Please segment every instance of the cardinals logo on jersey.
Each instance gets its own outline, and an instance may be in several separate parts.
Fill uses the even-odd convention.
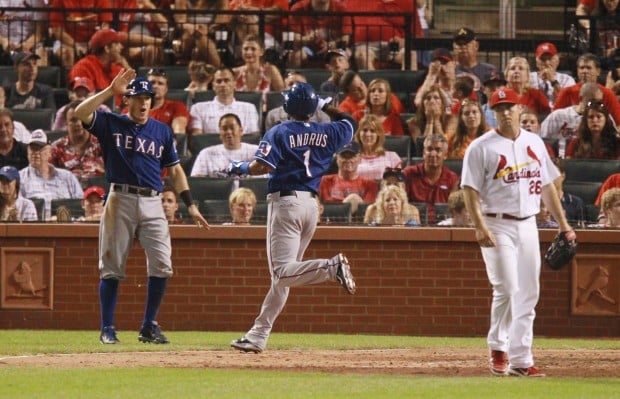
[[[493,179],[497,179],[501,178],[505,183],[514,183],[523,178],[530,179],[528,178],[540,177],[540,167],[542,164],[539,158],[529,145],[526,150],[527,155],[532,159],[528,161],[514,166],[508,166],[507,156],[500,154],[497,167]],[[528,169],[531,165],[536,165],[537,163],[538,167],[532,170]]]
[[[264,157],[265,156],[269,155],[270,152],[272,147],[271,144],[266,141],[260,141],[259,146],[258,144],[258,149],[261,153]]]

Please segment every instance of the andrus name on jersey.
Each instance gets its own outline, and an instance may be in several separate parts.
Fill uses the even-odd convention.
[[[539,178],[541,177],[541,173],[540,169],[532,170],[527,169],[523,168],[517,171],[512,171],[502,176],[502,180],[506,183],[512,183],[516,182],[520,179],[524,179]]]
[[[153,156],[159,159],[162,155],[164,148],[163,144],[157,147],[157,145],[155,142],[151,140],[142,138],[138,138],[134,144],[134,136],[125,136],[120,133],[113,133],[112,135],[114,138],[117,146],[125,149],[143,153]]]
[[[307,146],[312,146],[327,147],[327,134],[313,133],[302,133],[289,136],[289,144],[291,148]]]

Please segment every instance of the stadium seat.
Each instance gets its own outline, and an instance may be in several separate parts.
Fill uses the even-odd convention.
[[[229,208],[229,204],[227,199],[212,199],[208,200],[203,200],[202,203],[201,211],[209,223],[216,223],[218,224],[232,221]]]
[[[46,133],[48,140],[50,144],[63,137],[68,135],[68,134],[67,130],[48,130],[50,131],[46,131]]]
[[[351,203],[323,203],[324,210],[320,220],[324,224],[350,224],[352,219],[351,208]]]
[[[14,120],[21,122],[25,125],[28,130],[42,129],[46,131],[51,129],[56,110],[49,108],[43,108],[41,109],[10,109],[13,114]]]
[[[444,165],[454,172],[459,176],[461,176],[463,159],[459,158],[449,158],[444,161]]]
[[[239,187],[242,187],[250,189],[253,191],[258,201],[265,201],[268,193],[268,178],[244,178],[239,180]]]
[[[386,150],[395,152],[402,158],[410,159],[411,152],[410,154],[411,143],[411,138],[408,136],[403,136],[385,135],[385,141],[384,146]]]
[[[187,66],[167,66],[163,67],[154,67],[157,68],[161,68],[166,72],[166,76],[168,81],[168,86],[170,90],[177,89],[184,89],[189,85],[190,81],[190,77],[188,71]],[[143,66],[139,67],[137,72],[139,76],[146,76],[148,70],[152,68],[151,66]]]
[[[602,182],[588,181],[573,181],[565,180],[563,187],[564,191],[579,197],[584,201],[584,205],[594,204],[601,186],[602,186]]]
[[[612,174],[620,172],[620,160],[606,160],[584,159],[564,159],[563,164],[566,175],[566,181],[581,181],[585,182],[589,181],[594,182],[603,182]]]
[[[246,133],[242,135],[241,140],[241,141],[245,143],[258,145],[262,136],[261,135],[260,133]]]
[[[78,218],[85,215],[84,210],[82,207],[82,199],[74,199],[53,199],[51,202],[51,212],[52,216],[56,216],[58,208],[62,206],[66,207],[70,212],[72,218]]]
[[[46,84],[54,88],[61,88],[61,67],[57,66],[47,66],[43,67],[39,67],[36,82]],[[6,86],[16,82],[17,78],[16,72],[14,66],[0,66],[0,76],[2,79],[2,85]]]
[[[307,68],[303,69],[296,70],[299,72],[305,77],[307,82],[316,90],[314,91],[319,91],[322,83],[328,79],[330,75],[330,71],[324,68],[317,69],[311,68]],[[292,72],[291,70],[287,72]]]
[[[283,96],[281,92],[279,91],[272,91],[267,93],[266,98],[266,108],[267,112],[282,105],[283,103]]]
[[[428,223],[428,206],[426,203],[422,202],[410,202],[410,204],[415,206],[418,210],[420,215],[420,224],[423,225],[427,225]]]
[[[268,205],[267,203],[263,201],[258,201],[254,209],[253,214],[251,221],[252,225],[253,224],[265,225],[267,221]]]
[[[170,100],[174,100],[179,101],[186,105],[187,107],[190,103],[190,92],[182,89],[169,89],[168,93],[166,94],[166,98]]]
[[[450,218],[450,214],[448,204],[446,203],[436,203],[434,204],[435,210],[435,223],[439,223],[439,222],[447,219]]]
[[[188,176],[188,183],[194,198],[201,204],[205,200],[228,200],[230,194],[233,188],[234,180],[230,179],[224,179],[204,177],[200,177]]]
[[[221,138],[220,138],[219,134],[200,134],[196,135],[192,135],[189,146],[190,152],[191,150],[192,155],[198,155],[201,150],[205,148],[210,146],[222,144]]]
[[[45,201],[43,198],[29,198],[34,204],[37,212],[38,220],[39,221],[44,221],[44,217]]]
[[[600,207],[593,204],[587,204],[585,207],[585,214],[586,222],[591,223],[597,223],[598,221],[598,216],[600,212]]]
[[[70,102],[68,89],[64,88],[53,88],[53,93],[55,104],[57,109],[59,109]]]

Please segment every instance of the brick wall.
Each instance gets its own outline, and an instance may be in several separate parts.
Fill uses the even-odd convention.
[[[342,250],[349,257],[358,286],[357,294],[349,297],[336,282],[292,289],[287,305],[276,323],[274,331],[291,332],[475,336],[486,336],[491,292],[479,250],[469,229],[333,227],[319,227],[305,258],[328,258]],[[264,237],[266,228],[259,226],[240,227],[214,226],[208,231],[199,230],[192,226],[172,226],[174,272],[158,319],[166,330],[245,331],[253,323],[269,284]],[[0,225],[0,247],[54,248],[54,305],[52,310],[0,309],[0,328],[83,329],[99,329],[97,250],[97,225],[18,225]],[[541,277],[542,286],[535,331],[538,336],[620,336],[620,316],[571,316],[571,267],[555,273],[545,267]],[[119,330],[137,330],[141,321],[144,305],[146,274],[145,259],[142,249],[136,243],[128,262],[128,278],[121,283],[116,325]],[[620,254],[620,231],[579,231],[580,253]],[[554,231],[540,232],[544,249],[552,238]]]

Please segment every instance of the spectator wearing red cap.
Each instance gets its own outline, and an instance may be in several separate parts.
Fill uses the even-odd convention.
[[[99,222],[103,213],[105,197],[106,192],[102,187],[94,185],[87,188],[84,193],[81,203],[84,210],[84,216],[77,219],[77,221],[84,222]]]
[[[74,82],[76,78],[88,78],[93,84],[96,91],[102,90],[108,87],[115,76],[119,73],[122,68],[132,69],[122,54],[123,44],[126,40],[126,35],[111,29],[100,29],[91,38],[88,43],[91,53],[77,62],[71,69],[69,73],[69,80]]]
[[[81,101],[89,97],[95,93],[94,85],[89,78],[82,77],[78,77],[68,86],[70,87],[69,94],[69,99],[73,101]],[[52,130],[67,130],[67,126],[66,117],[65,118],[67,104],[64,104],[57,112],[52,126]],[[107,105],[103,104],[97,109],[104,111],[111,112],[110,108]]]
[[[56,109],[52,88],[48,85],[36,82],[38,74],[38,64],[39,56],[30,52],[15,52],[12,56],[17,77],[17,81],[5,87],[5,107],[16,109],[40,109],[45,108]]]
[[[53,10],[50,13],[50,26],[53,36],[59,40],[54,47],[54,54],[61,59],[61,62],[64,67],[72,67],[77,59],[87,54],[88,50],[87,44],[91,38],[96,33],[97,29],[107,29],[112,21],[112,13],[108,12],[98,12],[98,10],[111,8],[110,0],[51,0],[50,7]],[[82,9],[88,9],[93,11],[82,11]]]
[[[555,100],[561,89],[575,84],[575,80],[568,74],[557,72],[560,60],[557,48],[553,43],[547,42],[543,42],[536,47],[536,67],[538,71],[534,71],[530,72],[530,86],[539,89],[546,95],[550,105],[553,107]]]
[[[518,103],[539,114],[539,120],[551,112],[551,108],[548,99],[542,91],[536,88],[530,87],[530,70],[528,61],[522,57],[512,57],[508,62],[505,68],[504,72],[507,82],[506,87],[510,88],[516,92],[518,96]]]
[[[475,32],[471,29],[466,27],[461,27],[455,33],[453,39],[453,52],[455,56],[456,66],[456,76],[466,74],[475,77],[475,90],[478,91],[481,87],[481,83],[487,80],[495,73],[497,73],[497,67],[491,64],[478,61],[479,43],[477,40]]]
[[[98,176],[102,176],[105,172],[100,143],[96,137],[88,132],[82,125],[80,121],[75,114],[75,109],[82,101],[76,100],[66,105],[64,115],[67,122],[67,135],[53,142],[50,159],[50,163],[57,167],[69,170],[83,183],[89,179]]]

